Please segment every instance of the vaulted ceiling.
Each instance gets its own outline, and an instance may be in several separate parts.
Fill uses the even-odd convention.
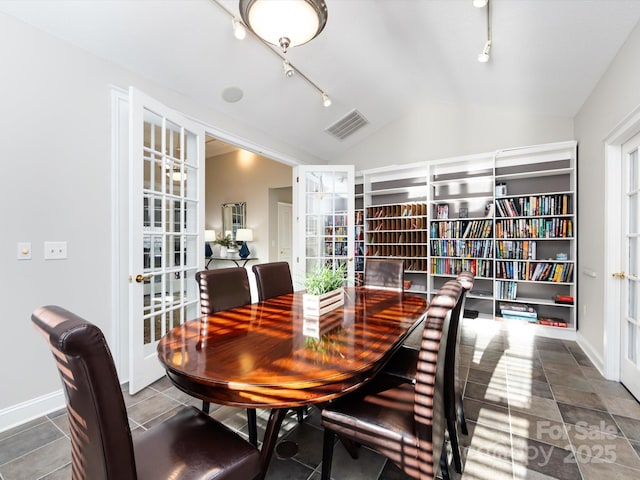
[[[476,61],[486,38],[486,11],[472,7],[472,0],[326,0],[329,16],[325,30],[308,44],[290,49],[286,56],[292,64],[332,97],[332,107],[323,108],[319,93],[298,76],[284,77],[281,61],[251,35],[241,42],[233,37],[229,12],[238,13],[238,1],[187,0],[69,1],[2,0],[0,10],[87,51],[137,73],[285,143],[329,161],[394,120],[408,114],[417,103],[454,103],[521,109],[534,113],[573,118],[640,18],[640,0],[492,0],[493,49],[490,62],[483,64]],[[344,140],[337,140],[324,129],[355,109],[370,123]],[[231,104],[222,98],[223,91],[232,86],[242,90],[243,98]]]

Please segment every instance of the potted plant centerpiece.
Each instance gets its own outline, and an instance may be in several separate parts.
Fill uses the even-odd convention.
[[[214,241],[214,245],[219,245],[221,249],[221,254],[225,254],[229,253],[229,251],[233,249],[233,242],[230,235],[226,235],[228,236],[222,236]]]
[[[308,274],[305,280],[305,284],[306,292],[303,296],[303,312],[305,316],[318,317],[330,311],[340,307],[344,304],[344,291],[343,287],[345,279],[346,268],[342,265],[335,268],[325,265]]]

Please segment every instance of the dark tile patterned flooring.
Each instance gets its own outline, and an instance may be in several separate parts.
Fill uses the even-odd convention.
[[[466,319],[463,329],[460,357],[461,377],[465,384],[464,402],[470,435],[460,437],[463,448],[464,474],[459,476],[451,469],[453,479],[471,480],[622,479],[640,479],[640,404],[618,383],[604,380],[575,342],[533,337],[526,328],[506,330],[500,323]],[[68,420],[64,409],[0,434],[0,480],[35,479],[57,480],[71,478]],[[298,451],[293,456],[282,447],[277,450],[267,475],[269,480],[319,480],[322,449],[322,432],[317,409],[311,408],[304,423],[298,424],[292,411],[283,425],[281,439],[296,443]],[[167,379],[161,379],[135,396],[124,394],[133,435],[167,418],[182,404],[201,405],[198,401],[175,389]],[[361,449],[360,458],[354,461],[338,442],[335,447],[333,474],[334,480],[407,480],[406,476],[382,457],[365,448]],[[246,415],[243,409],[212,406],[212,415],[246,436]],[[259,437],[261,438],[268,411],[258,411]]]

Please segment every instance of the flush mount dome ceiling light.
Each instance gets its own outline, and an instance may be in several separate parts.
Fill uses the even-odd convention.
[[[239,6],[240,14],[243,21],[254,33],[268,43],[280,46],[285,54],[290,46],[297,46],[306,43],[317,36],[325,27],[327,20],[327,8],[324,0],[239,0]]]

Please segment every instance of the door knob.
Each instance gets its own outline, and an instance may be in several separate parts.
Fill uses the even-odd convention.
[[[142,283],[147,280],[151,279],[153,276],[153,274],[141,275],[143,274],[138,274],[137,276],[136,274],[135,281],[138,283]]]
[[[614,278],[621,279],[625,279],[626,277],[625,272],[615,272],[617,273],[613,273],[612,276]]]

